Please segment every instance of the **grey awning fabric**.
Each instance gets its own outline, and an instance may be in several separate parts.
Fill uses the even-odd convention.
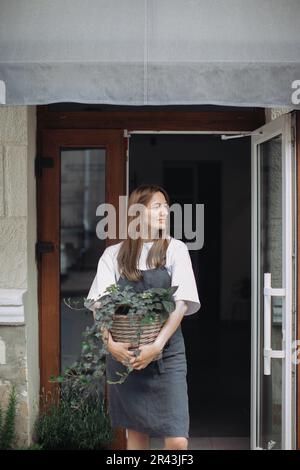
[[[290,106],[297,109],[300,105],[292,102],[293,82],[300,79],[300,0],[213,0],[208,1],[195,0],[0,0],[0,79],[6,83],[6,103],[12,105],[69,102],[135,105],[208,104],[235,106]]]

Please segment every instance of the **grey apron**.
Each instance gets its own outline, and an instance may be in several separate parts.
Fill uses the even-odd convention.
[[[185,351],[185,345],[180,323],[177,328],[164,347],[161,359],[153,361],[144,369],[131,371],[122,384],[107,384],[108,407],[112,428],[121,427],[138,431],[147,434],[151,437],[189,437],[189,412],[187,382],[186,378],[187,372],[187,367]],[[138,293],[153,287],[168,288],[171,284],[171,278],[165,266],[142,271],[143,279],[139,281],[130,281],[125,278],[120,277],[117,284],[123,287],[130,284]],[[109,352],[106,357],[106,376],[108,380],[117,381],[120,377],[117,372],[123,373],[127,371],[127,367],[115,359]]]

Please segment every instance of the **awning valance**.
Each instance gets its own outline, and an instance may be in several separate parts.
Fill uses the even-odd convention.
[[[127,105],[211,104],[234,106],[283,106],[300,107],[292,98],[300,87],[300,0],[212,0],[208,2],[197,0],[63,0],[2,0],[0,6],[0,78],[6,85],[6,104],[12,105],[27,104],[45,104],[59,102],[97,103]]]

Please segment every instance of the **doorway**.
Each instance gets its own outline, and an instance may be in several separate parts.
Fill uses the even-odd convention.
[[[247,137],[223,141],[220,134],[189,135],[185,134],[132,134],[129,140],[129,194],[138,184],[149,183],[159,184],[166,188],[172,203],[204,204],[204,246],[199,250],[190,252],[202,308],[195,314],[182,320],[182,327],[185,340],[188,369],[187,377],[189,393],[190,423],[190,449],[250,448],[251,333],[251,139]],[[162,444],[159,439],[152,439],[152,448],[161,448]],[[172,235],[172,220],[170,230]]]
[[[92,205],[102,198],[118,207],[118,196],[127,194],[141,182],[157,182],[165,186],[173,201],[204,203],[205,232],[203,249],[190,251],[202,306],[200,311],[183,321],[188,359],[192,440],[201,439],[200,448],[281,448],[286,449],[295,448],[297,416],[297,365],[291,362],[291,346],[296,339],[298,294],[296,243],[297,239],[296,199],[298,195],[296,184],[297,180],[295,125],[295,113],[282,116],[265,125],[262,110],[226,111],[140,110],[88,111],[72,112],[41,107],[38,111],[38,156],[36,162],[38,198],[38,242],[36,247],[39,272],[40,348],[41,387],[49,387],[49,373],[58,374],[60,366],[70,360],[75,348],[61,348],[61,337],[67,329],[60,326],[61,319],[60,301],[61,287],[70,289],[67,274],[75,231],[66,231],[60,215],[68,214],[61,208],[60,191],[76,191],[77,199],[68,197],[65,202],[79,200],[78,210],[84,206],[82,200]],[[86,224],[86,215],[82,220],[84,238],[92,248],[98,250],[96,245],[90,245],[93,235],[88,231],[95,223],[95,207],[90,207],[87,213],[94,222]],[[88,269],[91,280],[95,272],[97,260],[104,246],[99,246],[98,255],[80,260],[79,269]],[[124,428],[119,428],[112,449],[126,449],[126,436]],[[83,191],[83,177],[89,177],[93,168],[97,168],[87,192]],[[69,188],[70,163],[74,172],[82,174]],[[104,174],[105,163],[105,195],[99,184],[100,173]],[[272,274],[271,287],[264,287],[264,275]],[[276,210],[283,208],[279,226]],[[64,181],[64,161],[67,165],[68,178]],[[282,246],[280,266],[278,262],[278,246]],[[106,149],[104,162],[99,149]],[[221,133],[233,134],[222,140]],[[281,184],[274,184],[273,173]],[[72,277],[78,267],[72,265]],[[249,356],[251,336],[251,362]],[[198,446],[191,441],[191,448]],[[90,197],[95,190],[96,198]]]

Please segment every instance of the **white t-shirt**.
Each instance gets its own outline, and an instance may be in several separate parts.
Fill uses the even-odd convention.
[[[199,298],[191,260],[187,246],[183,241],[170,237],[171,240],[166,252],[166,262],[165,266],[171,277],[171,286],[179,286],[173,295],[174,300],[182,300],[187,301],[188,309],[184,315],[190,315],[195,313],[200,309],[201,305]],[[95,300],[103,295],[106,288],[112,284],[116,284],[120,276],[117,263],[117,255],[123,241],[107,247],[104,251],[99,260],[97,268],[97,272],[87,296],[88,300]],[[138,268],[142,270],[149,269],[146,264],[148,252],[154,242],[144,242],[140,256]]]

